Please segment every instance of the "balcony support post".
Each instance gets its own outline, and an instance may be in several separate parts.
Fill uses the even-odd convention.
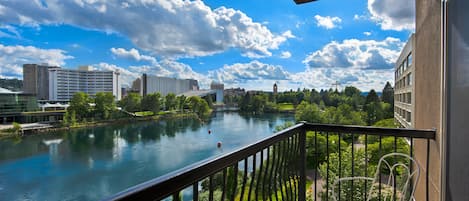
[[[299,173],[300,179],[299,177],[298,196],[298,200],[302,201],[306,200],[306,131],[304,127],[303,126],[299,132],[299,138],[300,158],[300,162]]]

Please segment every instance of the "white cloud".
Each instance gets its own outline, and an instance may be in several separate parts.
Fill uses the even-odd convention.
[[[365,15],[361,15],[355,14],[353,19],[356,20],[365,20],[369,18]]]
[[[0,43],[0,63],[2,66],[0,69],[0,77],[11,77],[22,78],[22,65],[28,63],[46,63],[50,65],[60,66],[65,64],[65,59],[72,59],[73,57],[65,54],[67,53],[63,50],[57,49],[41,49],[36,47],[30,46],[22,46],[18,45],[14,46],[7,46]]]
[[[393,70],[389,69],[385,70],[379,69],[368,70],[348,68],[310,68],[303,72],[297,73],[292,75],[292,80],[294,80],[298,83],[301,83],[299,87],[302,88],[307,88],[324,89],[335,88],[331,85],[337,81],[341,84],[340,88],[342,89],[346,86],[354,86],[358,88],[363,91],[369,91],[370,89],[381,90],[384,86],[387,80],[392,82],[393,76]]]
[[[371,15],[371,19],[381,25],[381,29],[386,30],[395,30],[399,31],[404,30],[411,30],[411,31],[415,29],[415,1],[410,0],[368,0],[368,9]]]
[[[322,27],[328,29],[330,29],[337,28],[339,23],[341,23],[341,18],[337,17],[326,16],[324,17],[319,15],[315,15],[314,18],[316,19],[316,23],[318,27]]]
[[[122,48],[112,48],[110,49],[113,54],[119,57],[121,57],[135,60],[136,61],[146,61],[151,63],[154,64],[156,63],[156,58],[152,57],[153,56],[144,55],[140,54],[138,50],[133,48],[129,49],[131,50],[126,50]]]
[[[396,38],[389,37],[382,41],[350,39],[341,42],[333,41],[327,44],[320,50],[310,53],[303,62],[310,68],[327,67],[332,68],[337,67],[346,68],[369,69],[391,69],[399,55],[404,43]]]
[[[4,37],[7,38],[21,38],[21,36],[19,32],[15,27],[8,25],[1,25],[0,23],[0,38]]]
[[[363,32],[364,35],[369,36],[373,33],[370,32]]]
[[[280,58],[286,58],[284,59],[289,58],[291,57],[291,53],[288,51],[285,51],[281,52]]]
[[[134,0],[125,2],[100,0],[78,0],[72,1],[48,0],[45,7],[40,1],[15,0],[17,1],[0,1],[0,23],[38,26],[44,24],[50,25],[61,24],[68,24],[85,28],[104,31],[110,33],[116,32],[128,37],[137,47],[156,55],[171,57],[181,57],[204,56],[222,52],[234,47],[240,50],[244,56],[253,57],[263,57],[272,55],[271,51],[278,49],[280,45],[293,35],[288,31],[283,34],[272,33],[266,26],[258,22],[254,22],[251,18],[241,11],[223,7],[212,9],[200,1],[185,1],[181,0],[163,1]]]
[[[248,63],[237,63],[230,65],[226,65],[221,68],[214,71],[209,71],[208,76],[212,79],[216,81],[229,84],[242,83],[254,80],[288,80],[290,75],[282,66],[267,64],[255,60]]]
[[[117,71],[119,71],[120,74],[119,77],[120,80],[122,85],[120,86],[128,86],[130,87],[133,81],[142,75],[137,72],[133,72],[128,70],[128,69],[112,64],[102,62],[97,64],[91,65],[94,67],[98,70]]]

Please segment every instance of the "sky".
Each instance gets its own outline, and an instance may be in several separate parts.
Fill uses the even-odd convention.
[[[292,0],[211,0],[199,1],[163,0],[0,0],[0,78],[22,78],[22,65],[26,63],[44,63],[73,69],[87,64],[98,70],[119,70],[124,87],[143,74],[188,79],[197,79],[202,88],[207,88],[211,82],[224,83],[226,88],[239,87],[251,90],[272,91],[272,85],[276,82],[280,91],[300,88],[329,89],[334,82],[339,82],[341,87],[354,86],[363,91],[373,89],[381,91],[387,81],[393,83],[394,76],[393,68],[402,48],[415,28],[415,2],[407,0],[322,0],[297,6]]]

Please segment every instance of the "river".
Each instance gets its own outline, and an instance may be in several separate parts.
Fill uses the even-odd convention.
[[[179,169],[199,161],[227,153],[273,134],[276,125],[281,125],[287,121],[293,121],[293,116],[289,114],[244,115],[234,112],[216,112],[208,122],[201,124],[198,120],[190,119],[169,120],[157,122],[142,122],[125,125],[116,125],[51,133],[25,137],[20,140],[0,140],[0,200],[36,200],[40,201],[73,200],[85,201],[90,200],[99,200],[135,185]],[[217,142],[222,142],[222,147],[217,149]]]

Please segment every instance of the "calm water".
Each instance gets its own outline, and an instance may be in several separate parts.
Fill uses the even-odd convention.
[[[219,113],[214,114],[213,118],[205,124],[201,124],[196,120],[191,119],[156,122],[145,122],[126,125],[109,126],[90,129],[85,129],[42,135],[26,137],[20,141],[10,140],[0,141],[0,200],[98,200],[140,183],[178,169],[198,161],[226,153],[245,145],[249,144],[272,134],[275,126],[294,119],[291,115],[276,115],[246,116],[235,113]],[[219,140],[223,145],[220,150],[216,145]],[[208,134],[209,128],[213,134]]]

